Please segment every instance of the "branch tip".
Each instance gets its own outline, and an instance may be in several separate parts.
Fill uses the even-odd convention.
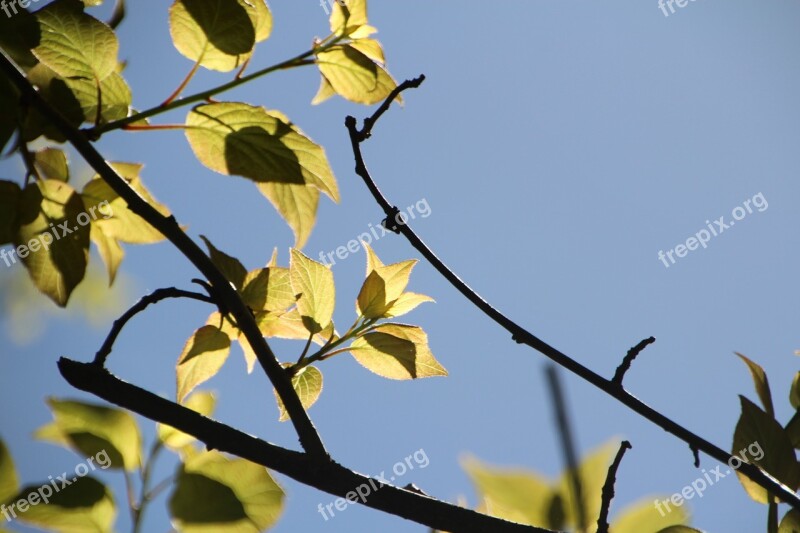
[[[629,350],[621,363],[618,367],[612,380],[612,383],[620,387],[622,386],[622,382],[625,374],[630,368],[633,361],[647,346],[655,342],[656,339],[652,336],[641,341]]]

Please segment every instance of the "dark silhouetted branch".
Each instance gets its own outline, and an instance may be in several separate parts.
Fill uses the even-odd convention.
[[[652,336],[641,341],[629,350],[621,363],[618,367],[612,380],[612,382],[621,387],[625,374],[629,369],[634,359],[650,344],[654,343],[656,339]]]
[[[615,493],[616,474],[622,459],[626,451],[632,447],[629,441],[623,441],[612,464],[609,468],[606,480],[602,489],[602,497],[600,513],[597,524],[597,533],[608,533],[609,529],[608,516],[611,503]]]

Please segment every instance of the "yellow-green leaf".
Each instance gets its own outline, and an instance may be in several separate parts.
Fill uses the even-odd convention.
[[[205,325],[196,331],[186,344],[178,361],[177,368],[177,399],[180,404],[195,387],[213,377],[222,367],[230,352],[230,339],[228,335],[215,326]]]
[[[166,446],[174,450],[179,451],[183,448],[196,440],[194,437],[165,424],[157,423],[157,432],[159,440]],[[206,391],[199,391],[191,394],[183,404],[186,407],[204,416],[208,417],[212,415],[216,404],[216,399],[213,393]]]
[[[401,324],[381,324],[353,341],[350,348],[353,357],[363,366],[374,373],[386,378],[402,380],[447,375],[447,371],[434,357],[429,348],[426,334],[420,327]]]
[[[305,243],[314,224],[320,190],[336,202],[339,198],[338,187],[323,149],[306,136],[280,113],[242,103],[216,103],[197,106],[188,114],[186,136],[197,158],[207,167],[222,174],[243,176],[257,183],[261,191],[273,204],[294,231],[298,247]]]
[[[382,46],[379,41],[374,39],[364,38],[351,41],[348,45],[358,50],[372,60],[381,64],[385,64],[386,60]]]
[[[483,499],[487,510],[491,515],[524,524],[555,528],[560,526],[550,523],[550,503],[556,495],[548,480],[531,471],[515,468],[504,468],[490,466],[472,457],[467,457],[461,461],[461,465],[472,481],[479,497]]]
[[[687,526],[679,525],[674,526],[670,526],[666,528],[660,530],[656,533],[703,533],[703,531]],[[613,533],[617,533],[613,530],[612,531]]]
[[[602,498],[602,488],[606,480],[609,467],[615,454],[619,447],[619,442],[611,441],[590,452],[581,462],[578,468],[582,486],[583,506],[588,524],[596,523],[599,516]],[[567,525],[576,525],[577,519],[577,510],[572,491],[569,473],[563,473],[559,479],[560,492],[564,500],[564,507]]]
[[[57,180],[65,182],[69,182],[69,170],[66,155],[62,150],[55,148],[45,148],[34,153],[34,163],[43,178]]]
[[[10,453],[4,442],[0,439],[0,503],[8,501],[13,495],[17,494],[19,487],[19,479]]]
[[[746,364],[752,376],[757,393],[765,410],[769,415],[774,417],[774,412],[770,389],[768,379],[766,374],[762,367],[745,356],[741,353],[735,352],[737,356],[741,358]]]
[[[323,378],[322,373],[315,367],[310,365],[300,369],[291,379],[292,385],[305,409],[309,409],[318,399],[322,391],[323,385]],[[279,420],[284,421],[289,420],[289,414],[276,391],[275,394],[280,413]]]
[[[49,398],[47,402],[53,414],[54,421],[38,429],[34,437],[59,445],[68,447],[85,457],[97,457],[99,462],[104,455],[111,468],[123,468],[128,471],[133,471],[141,466],[141,452],[142,440],[139,428],[134,418],[129,412],[107,406],[82,402]]]
[[[116,278],[117,273],[125,254],[123,249],[117,240],[105,234],[101,226],[94,223],[91,227],[91,239],[95,244],[102,259],[106,266],[109,279],[109,285],[113,284]]]
[[[258,533],[272,527],[277,521],[283,510],[284,492],[264,467],[242,459],[230,459],[215,451],[201,453],[187,459],[178,472],[175,491],[168,502],[174,528],[180,533]]]
[[[788,434],[778,422],[745,397],[740,396],[742,410],[734,434],[732,455],[743,455],[746,461],[757,465],[795,491],[800,478],[800,469]],[[758,502],[768,504],[770,497],[766,490],[737,471],[740,481],[751,498]],[[752,445],[763,451],[760,458],[755,457],[749,451]]]
[[[40,497],[37,504],[29,507],[17,515],[20,521],[48,530],[52,530],[64,533],[112,533],[116,516],[116,508],[112,494],[106,486],[95,478],[87,476],[66,479],[70,484],[62,490],[53,491],[46,504]],[[42,484],[26,486],[18,495],[17,502],[22,498],[28,498],[28,504],[32,495],[39,496],[48,494],[43,488],[51,485],[45,480]],[[56,482],[60,489],[63,483]],[[42,488],[42,493],[36,492]]]
[[[670,503],[669,511],[665,508],[658,510],[654,504],[654,500],[668,500],[668,497],[647,497],[622,509],[619,514],[612,521],[610,533],[636,533],[661,531],[670,526],[683,526],[691,520],[685,505],[680,507],[675,506]],[[688,531],[695,531],[690,528]]]
[[[128,208],[127,202],[120,197],[99,175],[95,175],[93,179],[87,183],[81,194],[85,203],[93,218],[92,223],[102,228],[106,236],[120,241],[135,244],[147,244],[162,241],[164,236],[143,219]],[[110,164],[122,178],[146,201],[164,216],[169,216],[170,212],[165,206],[157,201],[145,187],[139,176],[142,164],[117,162]]]
[[[369,269],[370,265],[374,265],[363,284],[357,299],[356,312],[367,318],[376,318],[385,317],[387,312],[403,293],[408,284],[411,272],[417,261],[413,260],[406,261],[384,266],[380,260],[368,244],[363,243],[368,257],[367,264]]]
[[[218,250],[206,237],[201,235],[200,237],[205,243],[209,251],[209,255],[212,262],[235,287],[238,290],[242,290],[247,273],[246,269],[239,260]]]
[[[17,217],[18,208],[18,204],[20,196],[20,186],[13,182],[4,180],[0,180],[0,246],[12,242],[18,230],[19,224]]]
[[[333,274],[330,268],[307,257],[300,251],[293,249],[291,253],[290,268],[290,277],[292,289],[297,298],[297,308],[302,318],[304,326],[312,334],[318,333],[326,328],[331,322],[335,304],[335,288]]]
[[[348,44],[334,46],[317,54],[317,63],[322,74],[326,78],[337,93],[346,99],[355,103],[370,105],[383,101],[396,86],[396,83],[384,68],[377,64],[361,51]]]
[[[800,409],[800,372],[797,372],[794,377],[790,392],[789,398],[791,404],[794,409]],[[0,242],[2,242],[1,238]]]
[[[330,28],[332,32],[339,32],[346,28],[356,28],[367,23],[367,4],[366,0],[346,0],[342,2],[337,0],[332,3],[332,11],[330,17]]]
[[[176,0],[171,7],[169,15],[171,37],[175,46],[181,54],[208,69],[225,72],[241,66],[251,53],[256,41],[254,22],[261,15],[254,4],[234,0]]]
[[[319,79],[321,79],[320,84],[318,91],[312,100],[311,105],[317,105],[327,100],[336,94],[336,92],[330,83],[325,76],[321,74]]]
[[[434,299],[426,295],[409,292],[405,292],[398,297],[385,312],[384,316],[391,318],[400,316],[409,312],[425,302],[434,302]]]
[[[244,281],[244,288],[242,292],[242,297],[245,303],[253,310],[284,311],[294,304],[296,300],[295,294],[292,289],[288,268],[273,266],[254,270],[246,274]]]
[[[779,526],[778,533],[800,533],[800,511],[792,508],[782,519]]]
[[[81,5],[76,2],[62,1],[49,4],[36,13],[40,28],[40,42],[32,51],[36,58],[63,78],[88,78],[99,82],[116,70],[117,62],[118,42],[113,30],[98,20],[84,13]]]
[[[273,25],[272,15],[265,0],[238,0],[247,10],[255,29],[255,42],[261,42],[267,40],[271,33]],[[250,5],[252,3],[252,9]]]
[[[72,292],[84,277],[88,259],[90,232],[84,204],[80,196],[67,184],[54,180],[44,180],[29,185],[21,192],[18,213],[20,224],[14,243],[17,247],[15,256],[21,258],[37,288],[61,307],[65,307]]]

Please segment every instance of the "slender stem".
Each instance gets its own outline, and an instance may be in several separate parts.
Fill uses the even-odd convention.
[[[187,129],[187,126],[184,124],[174,124],[154,125],[146,124],[138,125],[130,124],[122,127],[121,129],[128,131],[140,131],[163,130],[168,130]]]
[[[149,495],[149,485],[155,460],[162,449],[163,443],[157,438],[152,446],[149,454],[141,474],[141,490],[138,504],[136,504],[133,524],[132,533],[139,533],[141,529],[144,512],[150,500]]]
[[[615,489],[616,475],[622,459],[626,451],[632,447],[629,441],[623,441],[611,466],[609,467],[607,476],[601,494],[601,505],[600,512],[597,523],[597,533],[608,533],[609,529],[608,516],[610,508],[611,502],[615,494]]]
[[[168,105],[178,97],[183,91],[193,77],[196,73],[200,65],[200,59],[198,59],[190,70],[187,75],[184,79],[171,95],[161,104],[162,107]]]
[[[127,470],[123,468],[123,473],[125,482],[128,505],[131,515],[131,520],[134,525],[137,521],[137,507],[134,492],[133,480],[130,474]]]
[[[314,335],[315,334],[311,333],[310,332],[309,337],[301,354],[297,362],[298,366],[302,362],[308,351],[312,342]]]
[[[236,78],[222,85],[176,100],[171,101],[116,121],[84,130],[85,135],[89,138],[94,139],[99,138],[102,134],[167,111],[210,99],[214,95],[227,91],[272,72],[313,64],[315,60],[308,58],[332,46],[342,39],[341,35],[330,42],[289,59],[242,77]]]
[[[114,343],[124,327],[131,319],[139,313],[145,310],[148,306],[169,298],[186,298],[214,304],[214,300],[209,296],[199,293],[172,288],[161,288],[148,295],[143,297],[126,312],[116,320],[114,322],[112,328],[102,346],[95,355],[94,364],[103,366],[112,350]]]
[[[510,333],[514,342],[527,345],[583,379],[689,445],[724,463],[733,459],[731,454],[689,430],[633,396],[616,383],[601,376],[537,337],[513,321],[491,305],[454,273],[422,240],[407,223],[401,223],[397,229],[424,258],[455,288],[488,317]],[[360,145],[366,139],[365,134],[370,134],[375,121],[373,116],[365,120],[365,128],[359,131],[355,118],[349,115],[345,121],[356,163],[356,174],[360,176],[388,218],[398,213],[397,207],[390,203],[377,186],[366,167]],[[756,483],[800,511],[800,497],[784,484],[755,465],[744,463],[739,470]],[[419,86],[425,77],[404,81],[388,96],[380,110],[403,90]]]
[[[200,247],[183,230],[173,215],[165,216],[146,201],[112,168],[81,131],[73,127],[38,93],[12,61],[0,49],[0,69],[19,90],[23,98],[37,109],[70,142],[86,161],[101,177],[127,204],[129,208],[165,236],[207,279],[212,290],[212,296],[219,307],[233,315],[238,326],[250,344],[260,364],[285,406],[304,449],[320,464],[328,464],[330,458],[319,435],[304,408],[286,373],[260,331],[252,313],[234,287]]]

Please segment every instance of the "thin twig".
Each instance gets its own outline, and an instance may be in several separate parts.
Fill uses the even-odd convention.
[[[609,529],[608,516],[611,503],[615,493],[614,487],[616,480],[616,474],[622,459],[626,451],[632,447],[629,441],[623,441],[612,464],[609,468],[606,480],[602,490],[602,496],[600,513],[597,524],[597,533],[608,533]]]
[[[423,74],[418,77],[410,80],[406,80],[394,88],[373,114],[365,119],[362,128],[358,133],[359,142],[362,142],[370,137],[372,129],[377,121],[390,107],[392,102],[404,91],[411,88],[418,88],[426,78]]]
[[[186,298],[214,304],[214,300],[210,296],[203,294],[170,287],[158,289],[152,293],[143,297],[119,318],[114,321],[112,328],[101,347],[96,354],[93,363],[100,366],[105,365],[108,356],[112,351],[114,343],[124,327],[135,315],[143,311],[150,305],[169,298]]]
[[[253,315],[233,286],[199,246],[183,230],[173,215],[165,216],[146,201],[111,167],[82,132],[72,126],[38,93],[12,61],[0,49],[0,69],[19,90],[23,97],[45,117],[74,147],[94,170],[127,204],[130,210],[141,217],[168,239],[204,276],[212,287],[212,294],[219,305],[231,314],[252,348],[259,362],[285,406],[303,448],[323,464],[331,460],[321,439],[303,406],[287,375],[261,333]],[[180,100],[170,105],[179,104]]]
[[[557,428],[561,439],[561,447],[563,451],[570,482],[570,486],[575,504],[577,523],[576,525],[579,531],[585,531],[587,524],[587,520],[577,454],[572,431],[568,418],[565,399],[558,373],[558,367],[552,363],[547,366],[546,371],[547,380],[555,411]]]
[[[152,420],[168,425],[205,443],[207,449],[214,449],[235,455],[283,474],[299,482],[342,498],[359,487],[374,487],[361,503],[368,507],[386,512],[438,530],[456,533],[555,533],[546,529],[513,523],[439,500],[412,490],[408,490],[357,473],[333,461],[321,463],[309,454],[293,451],[267,442],[206,417],[192,410],[117,378],[105,369],[89,363],[83,363],[61,358],[58,363],[61,374],[72,386]]]
[[[721,462],[726,463],[733,458],[729,453],[662,414],[630,394],[621,387],[591,370],[524,329],[491,305],[454,273],[422,240],[408,224],[400,224],[398,230],[422,256],[454,287],[488,317],[508,331],[515,342],[527,345],[619,401],[635,412],[682,440]],[[362,179],[388,218],[397,210],[384,196],[369,173],[363,158],[360,136],[355,117],[347,116],[345,122],[349,134],[356,164],[355,171]],[[739,470],[753,481],[796,509],[800,511],[800,497],[788,487],[756,466],[744,463]]]
[[[634,359],[650,344],[654,343],[656,339],[652,336],[641,341],[629,350],[621,363],[618,367],[612,380],[612,382],[621,387],[624,376],[629,369]]]

